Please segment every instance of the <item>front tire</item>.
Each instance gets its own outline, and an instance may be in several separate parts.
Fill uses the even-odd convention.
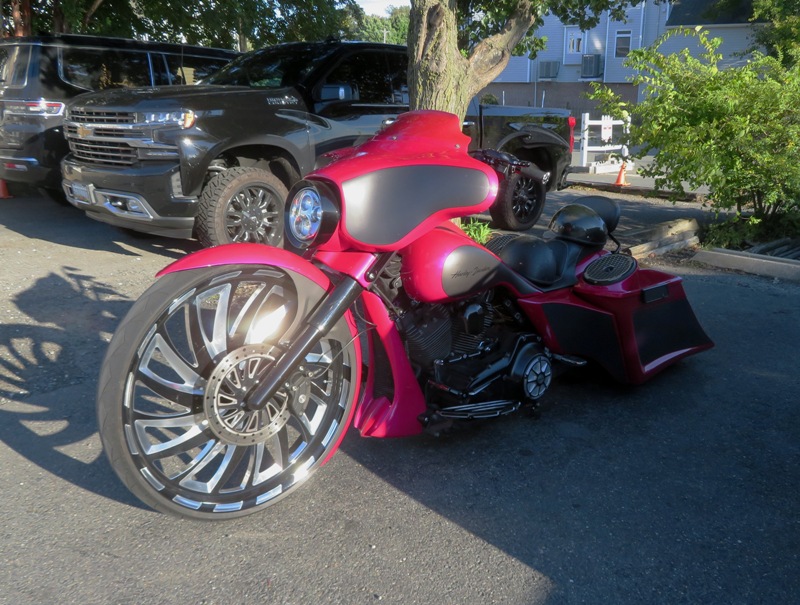
[[[546,196],[546,186],[529,177],[518,173],[510,175],[502,184],[500,192],[490,209],[490,213],[495,227],[515,231],[524,231],[533,227],[540,217],[544,208]]]
[[[351,417],[358,381],[355,333],[344,317],[319,342],[262,411],[251,411],[244,405],[246,394],[282,353],[282,348],[326,291],[321,286],[293,272],[275,267],[255,266],[228,266],[172,273],[160,278],[133,306],[112,339],[102,367],[98,391],[97,408],[100,436],[109,461],[122,482],[144,503],[161,512],[198,519],[222,519],[242,516],[258,511],[293,492],[336,450]]]
[[[203,246],[208,247],[235,242],[262,243],[279,247],[283,240],[284,218],[284,206],[289,192],[283,182],[275,175],[265,169],[235,167],[224,171],[211,178],[204,188],[199,200],[199,210],[195,224],[197,237]]]

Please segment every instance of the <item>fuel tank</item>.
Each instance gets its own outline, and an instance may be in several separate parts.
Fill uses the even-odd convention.
[[[406,292],[414,299],[427,303],[439,303],[468,297],[488,289],[501,285],[507,286],[519,294],[530,294],[538,291],[533,285],[514,272],[494,254],[465,235],[463,231],[452,223],[448,222],[437,227],[401,251],[402,262],[401,275]]]

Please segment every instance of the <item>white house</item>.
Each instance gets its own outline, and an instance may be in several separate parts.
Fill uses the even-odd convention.
[[[628,10],[625,22],[612,19],[607,11],[603,13],[597,26],[584,32],[578,26],[566,25],[553,15],[547,15],[536,35],[547,38],[546,46],[532,61],[526,57],[513,57],[501,75],[480,94],[493,94],[501,104],[568,108],[576,115],[594,110],[594,103],[584,96],[591,90],[589,82],[603,82],[626,100],[635,101],[639,91],[629,82],[633,72],[622,64],[630,50],[652,45],[669,28],[703,26],[715,37],[721,37],[725,41],[719,50],[729,65],[742,60],[737,54],[749,48],[754,25],[747,19],[751,13],[750,2],[744,1],[742,9],[714,14],[711,10],[715,0],[676,0],[658,3],[654,0],[646,0]],[[662,46],[662,52],[674,52],[683,48],[689,43],[685,37],[675,36]]]

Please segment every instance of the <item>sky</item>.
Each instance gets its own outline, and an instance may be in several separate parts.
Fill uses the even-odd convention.
[[[388,16],[386,9],[390,6],[394,6],[398,7],[403,6],[410,6],[410,0],[357,0],[357,2],[364,10],[369,15],[374,15],[384,17]]]

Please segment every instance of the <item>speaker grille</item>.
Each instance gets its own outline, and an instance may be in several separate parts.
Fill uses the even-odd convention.
[[[609,254],[596,260],[589,264],[584,273],[583,278],[587,283],[595,285],[606,285],[618,282],[629,276],[636,268],[636,262],[633,257],[621,254]]]

